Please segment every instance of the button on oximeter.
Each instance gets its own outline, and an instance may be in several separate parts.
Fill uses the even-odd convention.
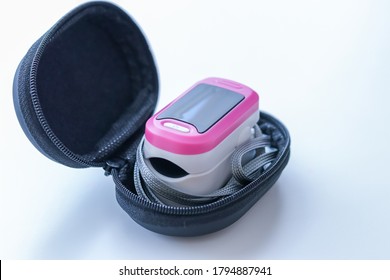
[[[190,132],[189,128],[173,123],[169,122],[164,122],[163,125],[165,127],[173,129],[181,132],[186,133]]]

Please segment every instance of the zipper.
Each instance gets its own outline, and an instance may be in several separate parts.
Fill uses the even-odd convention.
[[[242,198],[248,195],[253,191],[257,189],[252,186],[260,184],[261,182],[273,176],[273,175],[282,171],[288,162],[290,154],[290,138],[287,129],[279,121],[267,114],[263,113],[266,119],[278,128],[286,138],[286,142],[278,158],[273,162],[274,167],[266,170],[263,174],[234,194],[220,199],[214,202],[208,204],[188,207],[177,207],[154,203],[143,199],[125,187],[119,179],[118,169],[112,169],[111,173],[117,189],[130,200],[142,206],[162,214],[175,215],[188,215],[186,216],[201,214],[206,214],[231,202]]]

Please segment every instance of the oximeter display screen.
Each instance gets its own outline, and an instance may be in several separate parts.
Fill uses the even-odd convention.
[[[244,96],[240,94],[227,89],[207,84],[199,84],[186,94],[157,116],[157,119],[173,119],[188,123],[196,127],[197,131],[200,133],[204,133],[244,99]]]

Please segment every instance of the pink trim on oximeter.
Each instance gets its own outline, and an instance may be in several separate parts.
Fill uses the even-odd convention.
[[[239,83],[224,79],[218,78],[208,78],[198,82],[149,119],[146,124],[145,136],[148,142],[154,146],[161,149],[175,154],[192,155],[208,152],[214,148],[258,110],[259,104],[259,98],[256,92],[250,88]]]

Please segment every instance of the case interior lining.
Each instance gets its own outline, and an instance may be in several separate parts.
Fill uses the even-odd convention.
[[[37,88],[40,104],[50,128],[62,143],[73,153],[85,156],[89,160],[99,160],[110,155],[116,149],[137,129],[144,125],[142,119],[139,124],[128,120],[133,118],[137,119],[138,110],[131,105],[146,103],[143,111],[148,110],[146,117],[150,115],[153,110],[157,97],[156,78],[154,72],[154,65],[147,46],[137,27],[129,23],[129,18],[121,16],[104,7],[95,8],[85,11],[86,15],[80,16],[76,19],[65,24],[55,35],[47,45],[43,53],[39,64],[37,76]]]

